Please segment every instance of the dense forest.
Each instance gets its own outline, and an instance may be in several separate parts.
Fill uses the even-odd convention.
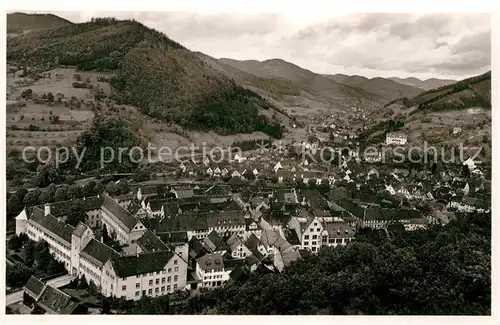
[[[254,272],[246,282],[235,283],[228,287],[220,288],[189,299],[183,305],[172,307],[171,301],[175,297],[144,298],[137,302],[124,304],[120,307],[124,313],[147,314],[279,314],[403,315],[490,315],[491,308],[491,214],[473,214],[469,215],[459,215],[457,219],[444,226],[434,226],[429,229],[410,232],[390,232],[390,240],[383,230],[363,230],[358,233],[356,241],[345,247],[323,248],[318,255],[311,255],[295,262],[285,269],[284,273]]]

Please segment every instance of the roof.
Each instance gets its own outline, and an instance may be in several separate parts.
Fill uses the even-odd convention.
[[[49,285],[47,285],[43,291],[37,303],[41,307],[49,313],[54,314],[71,314],[79,304],[78,302],[73,300],[70,296],[60,290]]]
[[[124,278],[136,275],[150,273],[160,271],[164,269],[166,265],[175,254],[169,250],[167,251],[160,251],[131,256],[122,256],[112,259],[112,265],[118,277]]]
[[[266,229],[262,231],[261,240],[262,243],[267,246],[272,246],[277,247],[279,251],[283,251],[291,247],[290,243],[289,243],[282,237],[281,236],[278,230],[274,229]]]
[[[325,222],[324,227],[328,232],[330,238],[340,238],[348,236],[350,237],[354,236],[355,232],[354,228],[349,225],[345,222],[337,222],[333,221],[335,222]]]
[[[137,223],[139,221],[126,210],[116,201],[106,194],[102,194],[104,198],[102,207],[106,209],[111,213],[113,217],[120,221],[128,230],[131,230]]]
[[[87,226],[83,223],[80,221],[75,229],[72,234],[78,237],[82,237],[83,234],[87,228]]]
[[[288,242],[292,245],[300,245],[301,243],[299,238],[295,230],[291,229],[287,229],[285,232],[285,237]]]
[[[31,276],[27,282],[24,286],[24,290],[34,298],[38,297],[45,285],[42,281],[31,275]]]
[[[216,227],[239,226],[245,226],[245,212],[242,210],[237,210],[235,211],[218,211],[213,213],[207,214],[207,227]]]
[[[174,232],[170,232],[158,234],[158,236],[165,244],[180,245],[188,243],[188,236],[186,231],[172,231]]]
[[[205,239],[204,237],[203,243],[208,247],[210,251],[224,251],[228,249],[228,246],[217,232],[213,230]]]
[[[212,253],[214,254],[207,254],[201,257],[196,260],[197,264],[204,270],[208,270],[225,268],[224,267],[224,262],[221,254],[217,253]]]
[[[167,250],[168,248],[164,242],[159,238],[150,230],[149,229],[144,232],[144,233],[137,241],[137,245],[145,252],[151,252],[163,250]]]
[[[141,191],[141,195],[153,195],[157,194],[157,190],[156,186],[145,186],[138,189]]]
[[[118,256],[118,253],[110,247],[93,238],[89,242],[82,251],[83,254],[89,256],[102,265],[104,265],[109,259],[113,257]]]
[[[177,215],[172,215],[170,218],[166,217],[162,219],[156,227],[156,233],[158,234],[162,233],[183,231],[202,230],[208,230],[208,213],[184,213]]]
[[[194,236],[190,239],[189,244],[189,246],[190,256],[195,257],[201,255],[200,253],[205,250],[202,245],[200,241]]]
[[[240,267],[236,267],[229,275],[229,276],[231,279],[231,280],[236,282],[239,281],[244,281],[248,279],[249,277],[249,273],[247,268],[242,266],[238,266]]]
[[[257,249],[260,243],[260,239],[253,233],[251,233],[251,234],[248,238],[244,244],[252,252]]]
[[[59,237],[63,240],[68,244],[71,244],[71,237],[73,232],[75,228],[50,214],[45,215],[44,211],[39,208],[35,208],[30,218],[31,221],[48,230]]]

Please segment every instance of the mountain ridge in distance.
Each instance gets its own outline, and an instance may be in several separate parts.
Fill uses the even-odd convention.
[[[425,90],[431,90],[442,86],[446,86],[457,82],[457,80],[449,79],[445,79],[431,78],[423,80],[413,77],[402,78],[396,77],[391,77],[386,79],[392,80],[399,83],[418,88]]]

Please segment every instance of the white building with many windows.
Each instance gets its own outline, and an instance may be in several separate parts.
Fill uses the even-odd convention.
[[[170,293],[186,287],[188,250],[187,243],[171,243],[170,248],[150,231],[143,230],[140,235],[133,229],[140,223],[136,223],[129,234],[129,238],[137,238],[127,247],[130,252],[134,247],[136,253],[127,256],[124,252],[118,252],[96,239],[90,227],[80,222],[75,228],[50,214],[50,209],[42,210],[36,206],[29,214],[26,209],[16,219],[16,234],[26,233],[31,240],[38,241],[45,240],[48,244],[50,253],[59,261],[63,262],[67,271],[78,278],[84,276],[86,280],[100,288],[103,295],[136,300],[145,295],[153,297]],[[115,211],[121,211],[114,204],[108,203],[107,213],[111,214]],[[121,221],[119,217],[115,215],[109,215],[109,219]]]
[[[386,144],[389,145],[393,145],[391,144],[398,145],[405,145],[407,142],[407,136],[405,133],[401,132],[391,132],[386,134]]]

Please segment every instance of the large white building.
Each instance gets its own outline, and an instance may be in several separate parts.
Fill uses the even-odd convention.
[[[128,254],[116,251],[95,238],[92,229],[83,222],[74,227],[57,218],[50,213],[50,207],[46,206],[46,210],[36,207],[29,211],[25,208],[16,219],[16,234],[26,233],[31,240],[38,241],[43,240],[48,243],[50,252],[58,260],[64,263],[66,270],[72,275],[79,277],[84,276],[88,282],[94,283],[105,296],[123,297],[136,300],[145,295],[151,297],[167,294],[186,287],[188,250],[187,243],[172,243],[168,246],[127,212],[112,198],[105,195],[102,208],[102,222],[108,226],[108,232],[118,232],[117,240],[127,245]]]
[[[290,228],[295,230],[301,243],[301,248],[310,250],[317,253],[322,246],[332,246],[345,245],[354,240],[355,234],[355,229],[349,225],[342,219],[331,217],[322,217],[300,218],[295,217],[290,220],[289,225]]]
[[[386,134],[386,144],[389,145],[395,144],[396,145],[405,145],[407,142],[407,136],[405,133],[401,132],[392,132]]]

